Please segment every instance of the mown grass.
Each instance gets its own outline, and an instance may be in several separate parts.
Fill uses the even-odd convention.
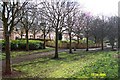
[[[118,52],[108,51],[90,52],[89,52],[82,51],[77,53],[71,54],[69,54],[65,52],[59,53],[59,55],[60,59],[57,60],[49,58],[40,58],[32,61],[19,63],[20,64],[14,64],[13,67],[15,70],[23,72],[24,74],[19,77],[26,78],[24,77],[36,78],[34,77],[41,78],[94,78],[98,77],[98,78],[102,77],[107,78],[114,78],[118,76],[118,68],[117,59],[118,58],[114,57],[117,53]],[[104,76],[99,76],[99,74],[104,74]],[[98,74],[97,76],[91,74]]]
[[[46,52],[53,51],[55,49],[53,48],[48,47],[45,49],[34,50],[26,51],[11,51],[11,57],[14,58],[25,55],[28,55],[36,53]],[[4,52],[2,53],[1,51],[0,58],[1,59],[5,59],[5,53]]]

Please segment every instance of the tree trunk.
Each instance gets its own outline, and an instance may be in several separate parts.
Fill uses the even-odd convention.
[[[21,35],[21,40],[22,38],[22,33]]]
[[[112,45],[112,50],[114,50],[114,45]]]
[[[74,41],[74,51],[76,51],[76,43]]]
[[[102,37],[101,42],[101,50],[104,50],[103,39]]]
[[[58,32],[59,20],[60,22],[59,18],[60,16],[58,14],[57,24],[55,30],[56,35],[55,42],[55,54],[54,59],[58,59],[58,34],[59,36]]]
[[[72,42],[71,37],[71,31],[69,34],[70,43],[69,41],[69,53],[72,53],[72,49],[71,40]]]
[[[77,42],[79,45],[79,37],[77,35]]]
[[[11,73],[11,69],[10,56],[10,41],[9,36],[10,38],[10,33],[8,31],[8,27],[6,18],[4,18],[3,21],[3,25],[4,29],[3,27],[4,31],[4,35],[5,45],[5,52],[6,56],[5,65],[5,73],[6,75],[10,75]]]
[[[87,48],[86,46],[86,51],[88,51],[89,45],[88,47],[89,44],[88,39],[88,35],[86,38],[86,44]]]
[[[57,59],[58,57],[58,28],[56,28],[55,32],[56,32],[55,45],[55,54],[54,58]]]
[[[11,69],[10,56],[10,45],[9,34],[7,33],[5,33],[5,47],[6,59],[6,63],[5,70],[5,74],[11,74]]]
[[[46,38],[45,32],[45,28],[43,32],[44,36],[44,42],[43,49],[47,48],[45,47],[46,43],[46,41],[45,36]]]
[[[49,38],[51,41],[51,37],[49,32]]]
[[[35,40],[35,31],[34,29],[33,37]]]
[[[95,45],[97,49],[97,39],[95,35],[94,39],[95,37]]]
[[[21,30],[21,38],[22,40],[23,33]]]
[[[101,41],[101,50],[104,50],[103,39],[103,34],[104,36],[103,31],[103,27],[102,25],[102,29],[101,34],[102,32]]]
[[[29,51],[29,43],[28,34],[28,30],[26,30],[26,51]]]

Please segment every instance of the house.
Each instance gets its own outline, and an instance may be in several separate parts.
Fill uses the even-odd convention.
[[[18,31],[13,30],[13,33],[12,31],[10,39],[13,40],[20,39],[21,37],[21,36]],[[46,39],[56,40],[55,39],[55,32],[49,32],[51,33],[47,34]],[[65,31],[62,35],[62,40],[69,40],[69,34],[66,32]],[[36,34],[35,37],[35,39],[43,39],[44,37],[42,32],[40,32]],[[0,27],[0,32],[1,36],[0,34],[0,39],[4,39],[3,33],[3,29],[4,28]],[[30,31],[28,34],[28,38],[31,39],[33,39],[34,37],[32,36],[34,36]],[[24,40],[26,36],[25,32],[23,32],[22,37]],[[72,39],[77,39],[77,38],[72,32]]]
[[[11,38],[12,40],[19,39],[22,37],[24,40],[26,36],[25,32],[24,30],[22,36],[21,33],[20,29],[17,30],[17,32],[15,28],[11,34]],[[44,37],[42,31],[39,32],[35,34],[35,40],[36,39],[43,39]],[[54,39],[55,37],[55,36],[54,32],[49,32],[51,33],[47,34],[46,39]],[[31,30],[30,30],[28,34],[28,38],[31,39],[33,39],[34,37],[34,36]]]
[[[20,38],[19,39],[22,37],[23,39],[27,36],[26,35],[24,30],[22,35],[20,35],[21,31],[20,29],[16,30],[15,28],[11,34],[11,35],[10,39],[13,40]],[[46,39],[56,40],[55,39],[55,32],[53,31],[51,32],[48,34],[47,33]],[[2,21],[0,21],[0,32],[1,36],[0,34],[0,39],[4,39],[3,32]],[[62,35],[62,40],[69,40],[69,36],[68,32],[64,32]],[[35,39],[43,39],[44,37],[42,32],[40,32],[35,35]],[[28,36],[29,40],[30,39],[34,38],[34,36],[31,31],[29,31]],[[72,39],[77,39],[77,37],[73,35],[75,34],[73,32],[72,35]]]

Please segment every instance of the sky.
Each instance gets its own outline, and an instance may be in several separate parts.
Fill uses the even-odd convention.
[[[81,7],[82,10],[89,13],[94,16],[98,16],[102,15],[107,16],[117,16],[118,14],[118,3],[120,0],[67,0],[70,1],[76,1],[80,3]]]
[[[111,16],[118,15],[118,3],[120,0],[77,0],[81,5],[82,8],[80,8],[87,12],[90,12],[91,15],[96,15],[94,16],[100,15]]]
[[[110,16],[118,15],[118,3],[120,0],[69,0],[72,1],[76,1],[80,3],[81,7],[82,10],[86,12],[90,12],[91,15],[95,16],[99,15],[97,16],[101,15]],[[38,1],[40,0],[38,0],[27,0],[30,1],[35,1],[33,2]],[[21,0],[19,1],[23,1],[25,0]]]

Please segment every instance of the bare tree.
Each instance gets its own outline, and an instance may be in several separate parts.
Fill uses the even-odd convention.
[[[40,28],[38,24],[37,23],[33,23],[31,26],[29,33],[30,31],[33,35],[33,39],[36,39],[36,34],[40,32]]]
[[[109,23],[107,20],[106,21],[103,15],[101,19],[99,16],[97,17],[93,20],[91,31],[92,36],[95,38],[95,43],[96,43],[100,42],[101,44],[101,48],[103,51],[104,47],[104,38],[106,38],[109,33],[110,32],[108,32],[110,28]],[[97,46],[97,45],[96,44],[96,46]]]
[[[99,27],[101,23],[101,19],[99,17],[95,17],[92,22],[92,25],[90,31],[92,37],[94,37],[94,40],[97,48],[97,42],[98,44],[100,40],[99,35],[100,34],[99,31]]]
[[[86,39],[86,44],[87,48],[86,46],[86,51],[88,51],[89,47],[89,43],[90,31],[92,23],[92,19],[93,17],[88,14],[85,14],[84,23],[84,25],[83,29]]]
[[[56,36],[55,41],[55,56],[54,57],[55,59],[58,58],[58,33],[62,26],[59,25],[62,23],[63,17],[64,19],[67,15],[66,6],[66,1],[62,0],[57,0],[55,1],[51,0],[51,2],[47,1],[45,1],[41,3],[43,6],[45,10],[43,10],[43,12],[47,17],[48,21],[51,22],[52,26],[55,31],[56,35],[55,33]]]
[[[15,30],[17,34],[19,34],[21,39],[23,39],[24,30],[23,26],[20,22],[15,26]]]
[[[117,17],[110,17],[108,22],[108,26],[109,30],[107,36],[112,47],[112,50],[114,50],[114,44],[117,37]]]
[[[80,13],[76,16],[75,27],[74,25],[73,30],[76,37],[77,35],[77,42],[79,45],[79,39],[82,38],[83,30],[82,32],[84,23],[84,17],[85,17],[84,13]]]
[[[19,2],[14,2],[14,0],[12,1],[6,2],[2,2],[2,18],[3,26],[4,34],[5,42],[5,46],[6,60],[5,73],[7,74],[11,74],[11,70],[10,57],[10,40],[9,40],[11,33],[13,30],[15,25],[17,25],[17,23],[23,18],[21,17],[25,14],[20,14],[20,10],[22,10],[25,6],[27,3],[28,2],[25,2],[21,5],[19,5]]]
[[[67,19],[66,23],[67,27],[66,25],[66,31],[68,32],[69,36],[69,41],[70,39],[69,44],[69,53],[72,53],[72,34],[74,31],[73,30],[75,26],[76,19],[76,15],[79,11],[78,12],[78,7],[79,5],[75,2],[67,2],[67,10],[68,16],[67,14],[66,21]]]
[[[50,21],[49,23],[48,16],[47,17],[44,13],[45,9],[44,11],[45,8],[44,7],[40,8],[39,8],[38,12],[39,10],[39,14],[37,16],[40,18],[37,18],[38,22],[39,26],[38,24],[39,29],[37,29],[43,33],[41,36],[43,37],[44,41],[43,49],[47,48],[46,47],[46,37],[51,30],[52,32],[52,25]]]
[[[43,48],[44,50],[46,47],[45,48],[46,44],[46,37],[49,32],[52,31],[51,25],[50,24],[46,22],[47,23],[42,23],[40,24],[40,28],[43,34],[44,43]]]
[[[108,22],[105,20],[105,16],[102,16],[102,18],[100,22],[99,31],[98,30],[99,34],[99,38],[101,42],[101,50],[104,50],[104,38],[107,36],[109,28],[108,26]]]
[[[28,6],[27,4],[23,11],[23,14],[24,12],[25,16],[24,15],[21,21],[22,24],[25,30],[26,36],[26,51],[30,50],[29,49],[29,39],[28,35],[31,27],[32,29],[33,25],[33,24],[36,17],[35,14],[36,13],[35,10],[35,8],[36,10],[35,5],[29,3]]]
[[[40,12],[38,6],[39,5],[36,1],[36,6],[35,4],[36,8],[34,6],[33,10],[34,9],[33,11],[35,11],[34,16],[34,21],[32,25],[31,26],[31,31],[30,31],[33,35],[34,40],[36,37],[35,37],[38,32],[39,34],[40,30],[39,20],[40,22],[39,17],[39,15],[42,15],[40,14],[41,10]]]

